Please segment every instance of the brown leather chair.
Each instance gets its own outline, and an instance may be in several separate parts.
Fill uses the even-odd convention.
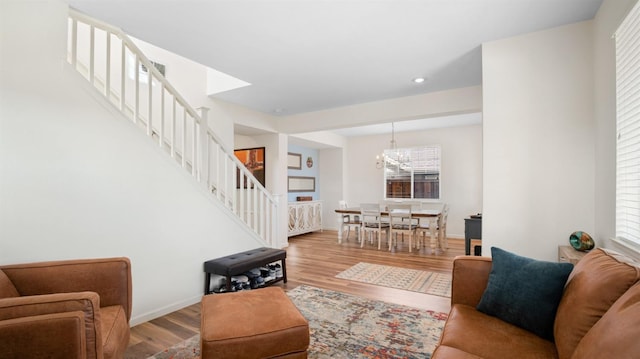
[[[0,344],[0,358],[91,358],[101,359],[122,358],[129,342],[130,331],[129,322],[131,315],[132,301],[131,265],[128,258],[107,258],[103,259],[69,260],[0,266]]]

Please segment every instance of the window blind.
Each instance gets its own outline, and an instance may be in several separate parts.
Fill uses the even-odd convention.
[[[632,242],[640,245],[640,1],[634,7],[619,27],[615,34],[616,56],[616,90],[617,120],[616,184],[616,238]]]

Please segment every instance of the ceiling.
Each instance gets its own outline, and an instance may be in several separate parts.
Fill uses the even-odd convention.
[[[216,94],[214,97],[276,116],[283,116],[355,104],[481,84],[481,43],[593,18],[603,0],[257,0],[69,0],[71,6],[89,15],[121,28],[130,35],[247,82],[252,85]],[[427,78],[425,82],[417,84],[411,80],[417,77]]]

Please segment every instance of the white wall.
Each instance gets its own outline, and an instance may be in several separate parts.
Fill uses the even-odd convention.
[[[343,176],[337,174],[342,173],[343,163],[343,148],[332,148],[319,151],[320,162],[319,169],[320,197],[323,201],[323,211],[322,215],[323,223],[323,228],[337,230],[339,227],[335,210],[338,206],[338,201],[345,199],[343,190],[345,182]]]
[[[594,20],[593,30],[594,42],[593,54],[594,58],[594,112],[596,128],[595,146],[596,150],[595,191],[595,238],[599,240],[599,245],[603,244],[621,251],[627,251],[607,240],[615,236],[615,192],[616,120],[615,77],[615,40],[611,37],[628,12],[638,0],[605,0],[601,6]]]
[[[464,218],[472,214],[482,211],[482,126],[463,126],[416,132],[402,132],[395,135],[398,146],[403,148],[427,145],[440,145],[442,150],[441,201],[450,205],[450,212],[447,226],[448,236],[464,238]],[[377,135],[350,138],[345,152],[344,163],[338,161],[326,164],[331,168],[323,169],[323,172],[338,173],[342,166],[346,167],[344,196],[350,206],[358,206],[362,203],[374,203],[383,200],[383,171],[375,166],[376,155],[380,155],[384,149],[389,147],[390,135]],[[326,220],[325,228],[337,228],[336,216],[334,211],[332,221]],[[337,202],[327,203],[333,212],[337,207]]]
[[[594,234],[595,194],[594,177],[595,166],[594,159],[595,123],[593,114],[592,35],[592,22],[589,21],[483,44],[484,173],[483,254],[488,256],[492,245],[524,255],[545,260],[557,261],[557,245],[568,243],[569,234],[578,229]]]
[[[0,63],[0,165],[0,263],[7,264],[46,260],[116,256],[128,256],[133,262],[133,325],[198,301],[203,293],[203,261],[258,246],[226,212],[207,196],[203,190],[133,124],[114,114],[107,104],[93,96],[93,91],[65,62],[67,5],[57,0],[47,1],[1,1]]]

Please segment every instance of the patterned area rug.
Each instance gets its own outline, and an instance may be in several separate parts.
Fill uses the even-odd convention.
[[[337,278],[350,280],[411,291],[446,297],[451,297],[451,275],[411,269],[360,262],[354,266],[336,275]]]
[[[430,358],[440,336],[447,314],[419,309],[371,300],[338,292],[307,286],[300,286],[287,293],[298,308],[309,322],[311,341],[307,357],[316,359],[343,358]],[[199,336],[195,336],[148,359],[192,359],[199,358]]]

